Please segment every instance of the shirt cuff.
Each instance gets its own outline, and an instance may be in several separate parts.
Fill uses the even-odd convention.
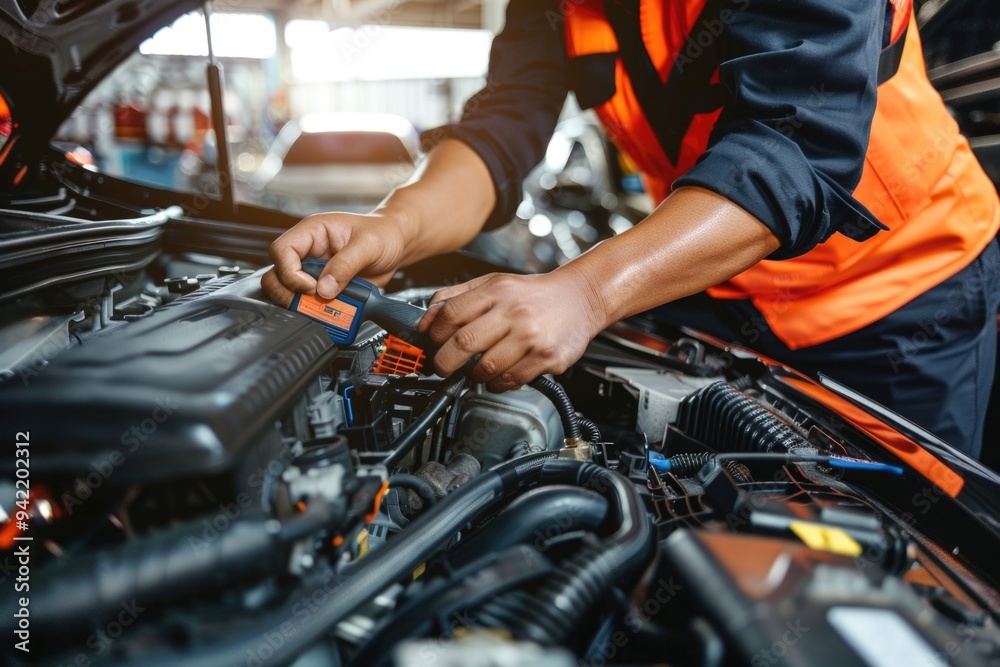
[[[506,176],[514,168],[510,165],[505,165],[500,152],[492,143],[491,138],[481,129],[474,128],[469,123],[446,125],[424,131],[420,136],[422,150],[426,152],[446,139],[456,139],[468,145],[484,162],[493,182],[496,196],[496,204],[486,220],[483,232],[495,229],[509,222],[515,217],[516,211],[523,198],[522,185],[520,181],[515,181]]]
[[[856,241],[863,241],[888,228],[833,179],[811,165],[797,144],[780,132],[758,121],[742,120],[714,130],[723,137],[704,153],[694,167],[674,182],[672,187],[697,186],[714,192],[737,204],[759,220],[780,240],[782,246],[767,259],[786,259],[804,254],[838,231]]]

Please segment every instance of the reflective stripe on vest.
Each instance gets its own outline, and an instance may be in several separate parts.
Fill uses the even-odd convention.
[[[910,0],[888,0],[893,11],[889,44],[879,66],[894,75],[878,87],[878,100],[862,177],[853,195],[891,229],[860,244],[839,233],[801,257],[780,261],[764,261],[708,292],[718,298],[751,298],[775,334],[793,349],[827,342],[876,321],[967,266],[996,234],[1000,223],[1000,207],[995,188],[983,172],[927,78]],[[613,142],[642,169],[647,189],[656,204],[667,196],[673,181],[688,170],[704,151],[722,108],[711,108],[711,87],[718,82],[718,67],[685,80],[683,87],[690,97],[683,108],[650,116],[688,124],[686,128],[652,128],[643,109],[651,97],[641,84],[635,87],[628,73],[642,64],[634,52],[617,58],[619,41],[614,30],[630,29],[616,17],[607,17],[603,0],[584,0],[566,12],[566,37],[571,81],[580,86],[602,87],[600,81],[586,72],[600,53],[615,59],[614,83],[603,98],[592,90],[577,90],[577,98],[593,99],[595,111]],[[639,34],[651,67],[666,82],[674,67],[698,60],[727,24],[724,15],[705,16],[706,0],[679,2],[638,0]],[[678,98],[664,95],[654,105],[665,105]]]

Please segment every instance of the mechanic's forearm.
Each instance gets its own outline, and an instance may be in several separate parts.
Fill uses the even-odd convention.
[[[683,187],[674,192],[642,223],[622,234],[606,241],[563,267],[559,271],[575,271],[586,284],[601,329],[621,319],[677,299],[697,293],[735,276],[778,249],[780,243],[770,230],[742,208],[715,193],[696,187]]]
[[[414,176],[407,184],[396,189],[378,208],[378,212],[399,221],[405,237],[405,248],[402,264],[406,265],[425,258],[459,249],[469,243],[482,229],[488,216],[495,206],[496,198],[493,181],[482,159],[467,144],[450,138],[437,145],[421,164]]]

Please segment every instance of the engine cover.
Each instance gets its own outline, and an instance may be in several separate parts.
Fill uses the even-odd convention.
[[[20,431],[30,431],[33,452],[31,469],[38,474],[73,474],[98,472],[118,484],[132,484],[217,473],[230,468],[247,447],[267,434],[276,435],[275,422],[337,352],[322,325],[251,296],[259,292],[257,276],[252,276],[198,299],[172,303],[144,319],[113,330],[61,355],[25,385],[13,381],[0,386],[0,420]]]

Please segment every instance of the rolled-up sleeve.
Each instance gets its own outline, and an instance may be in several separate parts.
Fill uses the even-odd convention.
[[[506,223],[513,217],[522,197],[522,182],[531,170],[543,158],[568,92],[565,71],[565,51],[562,21],[553,21],[551,17],[560,16],[558,1],[513,0],[508,4],[505,27],[493,41],[486,86],[466,102],[460,122],[426,131],[420,137],[425,151],[446,138],[460,139],[473,149],[485,163],[494,182],[497,202],[486,223],[488,229]]]
[[[782,243],[770,259],[783,259],[805,253],[838,231],[860,242],[885,227],[851,195],[861,177],[876,100],[877,71],[887,2],[866,0],[723,0],[727,47],[718,73],[725,93],[724,108],[710,138],[708,150],[672,187],[697,186],[711,190],[738,204],[765,224]]]

